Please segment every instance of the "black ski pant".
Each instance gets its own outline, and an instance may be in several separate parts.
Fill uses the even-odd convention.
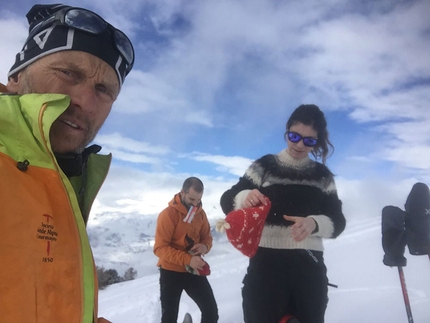
[[[190,298],[194,300],[201,312],[201,323],[218,323],[218,310],[212,289],[206,277],[207,276],[200,276],[188,273],[171,271],[160,268],[160,296],[162,311],[162,318],[161,323],[177,323],[180,300],[182,292],[183,290],[188,294]]]
[[[244,286],[242,290],[244,319],[245,323],[278,323],[284,315],[289,314],[295,316],[302,323],[323,323],[328,300],[327,294],[328,292],[326,272],[326,268],[323,262],[323,253],[315,251],[297,250],[271,249],[260,247],[254,257],[250,259],[249,267],[243,281]]]

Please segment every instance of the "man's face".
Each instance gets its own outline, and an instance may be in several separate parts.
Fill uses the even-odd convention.
[[[93,55],[79,51],[63,51],[49,55],[38,60],[19,73],[16,78],[11,78],[8,83],[8,90],[19,94],[36,93],[58,93],[70,96],[71,101],[67,110],[54,121],[50,131],[50,140],[53,151],[59,153],[81,152],[94,138],[106,119],[119,93],[120,88],[116,73],[107,63]]]
[[[192,206],[196,206],[200,204],[202,198],[203,192],[198,193],[191,187],[187,193],[186,193],[183,191],[181,191],[181,198],[182,202],[187,208],[188,209]]]

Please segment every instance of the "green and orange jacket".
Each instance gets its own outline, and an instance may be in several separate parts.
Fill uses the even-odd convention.
[[[0,98],[0,257],[0,322],[42,323],[69,322],[79,323],[108,322],[104,319],[97,319],[97,280],[93,257],[85,226],[91,206],[107,174],[111,160],[111,155],[104,156],[92,154],[88,159],[85,195],[80,209],[75,189],[82,184],[80,176],[69,180],[59,167],[50,146],[49,133],[52,123],[69,106],[69,97],[58,94],[29,94],[20,96],[1,93]],[[0,85],[0,91],[4,91],[5,87]]]
[[[181,201],[180,192],[174,196],[174,198],[168,203],[168,207],[163,210],[158,216],[155,236],[154,253],[159,259],[157,266],[167,270],[179,272],[187,272],[185,265],[189,265],[192,256],[186,251],[189,246],[189,240],[185,237],[191,238],[195,244],[200,243],[205,244],[208,248],[208,252],[212,247],[212,238],[210,230],[210,226],[205,212],[200,205],[196,212],[193,220],[189,223],[184,221],[188,211]]]

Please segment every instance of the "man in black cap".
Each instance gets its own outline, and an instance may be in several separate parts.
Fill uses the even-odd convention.
[[[51,5],[35,5],[28,13],[29,35],[8,75],[8,82],[6,86],[0,84],[0,174],[0,226],[1,230],[0,247],[0,305],[2,322],[62,322],[99,323],[108,321],[97,317],[97,282],[92,254],[85,228],[91,206],[99,189],[107,174],[112,155],[97,155],[101,148],[97,145],[87,146],[93,139],[109,114],[127,74],[131,71],[134,61],[134,49],[128,37],[95,13],[85,9],[55,4]]]

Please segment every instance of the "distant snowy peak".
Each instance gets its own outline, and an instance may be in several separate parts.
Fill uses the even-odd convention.
[[[104,212],[96,215],[91,218],[88,224],[87,230],[97,266],[107,269],[116,269],[120,275],[129,268],[132,267],[138,270],[138,276],[141,276],[142,272],[146,273],[156,271],[156,265],[157,259],[153,253],[153,246],[158,214],[152,214],[146,215],[131,213]],[[215,231],[215,219],[210,219],[211,225],[211,232],[215,241],[225,241],[225,236]]]

